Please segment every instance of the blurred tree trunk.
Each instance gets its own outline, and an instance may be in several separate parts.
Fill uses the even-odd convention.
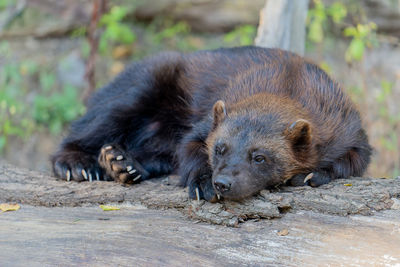
[[[95,77],[95,64],[98,48],[100,35],[98,29],[98,24],[102,16],[105,12],[107,7],[107,0],[93,0],[93,8],[89,27],[88,28],[87,36],[90,47],[90,54],[86,64],[85,78],[87,78],[88,86],[83,93],[83,100],[86,105],[89,97],[95,90],[96,86]]]
[[[306,20],[309,0],[267,0],[265,5],[260,14],[260,21],[257,36],[255,40],[255,44],[262,47],[279,48],[291,51],[304,56]]]

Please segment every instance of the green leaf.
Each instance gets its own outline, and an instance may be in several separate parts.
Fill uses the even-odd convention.
[[[110,14],[114,21],[121,21],[126,15],[128,11],[127,10],[127,9],[121,6],[113,6],[111,9]]]
[[[120,22],[126,15],[128,11],[124,8],[120,6],[116,6],[112,7],[109,13],[103,15],[101,19],[100,20],[100,25],[103,26],[112,23]]]
[[[348,37],[352,37],[357,36],[358,32],[357,34],[357,29],[354,27],[348,27],[346,28],[345,28],[343,32],[344,36]]]
[[[103,211],[107,211],[120,210],[120,208],[113,206],[104,205],[100,205],[100,207]]]
[[[313,20],[315,21],[312,21],[309,27],[309,31],[308,36],[310,40],[316,43],[321,43],[322,41],[324,36],[323,32],[322,23],[321,23],[317,20]]]
[[[332,18],[335,23],[340,23],[347,15],[347,8],[340,2],[336,2],[332,4],[332,5],[327,11],[328,13]]]
[[[358,24],[357,27],[357,31],[359,32],[359,36],[362,38],[364,38],[368,36],[372,31],[374,29],[372,28],[373,22],[372,24],[368,24],[362,25],[364,24]]]
[[[110,50],[109,47],[106,35],[107,34],[103,34],[100,39],[99,44],[99,50],[101,53],[105,53],[106,51]]]
[[[350,61],[353,59],[358,60],[358,61],[362,59],[364,52],[365,48],[365,44],[364,43],[361,39],[356,38],[352,40],[346,52],[346,56],[347,56],[346,60]],[[348,60],[349,59],[351,60]]]
[[[119,28],[118,37],[116,41],[118,41],[125,44],[130,44],[134,42],[136,37],[128,26],[124,25],[120,25]]]

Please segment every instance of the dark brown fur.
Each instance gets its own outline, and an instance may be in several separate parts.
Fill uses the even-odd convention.
[[[337,84],[315,65],[294,54],[280,50],[250,47],[195,52],[191,54],[168,53],[134,64],[112,82],[93,97],[86,115],[72,125],[70,134],[61,145],[60,149],[52,158],[54,173],[65,180],[67,171],[71,171],[73,180],[85,180],[81,174],[84,169],[94,177],[96,173],[118,180],[119,174],[126,181],[136,178],[127,174],[120,168],[130,165],[141,171],[141,180],[177,171],[182,177],[182,184],[189,187],[189,196],[194,198],[198,187],[200,196],[208,200],[215,200],[215,192],[230,199],[240,199],[256,193],[261,189],[291,180],[294,185],[304,184],[304,177],[313,172],[313,178],[305,183],[317,186],[333,179],[362,175],[369,162],[371,150],[358,113],[354,105]],[[119,149],[125,160],[117,163],[113,157],[99,165],[97,159],[102,147],[110,145]],[[113,174],[113,168],[118,170],[118,175]]]

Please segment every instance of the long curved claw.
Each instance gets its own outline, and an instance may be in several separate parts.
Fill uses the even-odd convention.
[[[83,176],[85,180],[88,180],[88,175],[86,171],[87,170],[82,169],[81,174],[82,172],[82,176]]]
[[[133,180],[134,181],[136,181],[141,178],[141,175],[136,176]]]
[[[197,186],[195,189],[196,197],[197,201],[200,201],[200,196],[199,189]]]
[[[305,183],[311,179],[312,179],[312,178],[314,175],[314,173],[311,173],[309,174],[305,177],[304,182]]]
[[[71,179],[71,174],[70,170],[67,170],[66,175],[67,182],[68,181],[72,180]]]

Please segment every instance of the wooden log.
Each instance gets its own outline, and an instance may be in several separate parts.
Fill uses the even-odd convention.
[[[0,168],[0,202],[17,202],[22,205],[20,210],[0,213],[0,261],[3,266],[128,266],[133,264],[141,266],[292,266],[395,266],[400,263],[400,178],[386,179],[355,178],[335,181],[319,188],[284,188],[271,192],[266,191],[241,203],[225,203],[213,204],[188,200],[185,190],[174,185],[178,177],[156,179],[128,187],[111,182],[69,182],[57,181],[54,177],[2,164]],[[219,226],[215,223],[227,224],[235,216],[242,219],[250,219],[236,228]],[[98,207],[101,202],[116,205],[121,209],[114,211],[104,211]],[[277,209],[280,219],[259,220],[263,217],[276,216]],[[157,208],[164,210],[149,209],[145,206]],[[348,216],[337,215],[356,214]],[[368,216],[359,214],[373,214]]]
[[[400,178],[390,179],[356,178],[336,180],[326,185],[317,188],[305,187],[282,187],[276,190],[263,190],[257,196],[239,202],[223,201],[215,204],[202,201],[192,201],[187,198],[187,189],[176,186],[180,177],[172,176],[165,178],[153,179],[131,186],[127,186],[111,182],[68,182],[57,180],[53,177],[36,172],[18,168],[3,163],[0,167],[0,202],[15,203],[48,207],[63,206],[81,206],[90,204],[94,205],[110,203],[136,203],[150,208],[161,209],[177,209],[190,218],[216,224],[235,226],[249,219],[270,219],[283,217],[286,213],[308,210],[320,213],[343,216],[353,214],[370,215],[377,211],[398,208],[400,200]]]

